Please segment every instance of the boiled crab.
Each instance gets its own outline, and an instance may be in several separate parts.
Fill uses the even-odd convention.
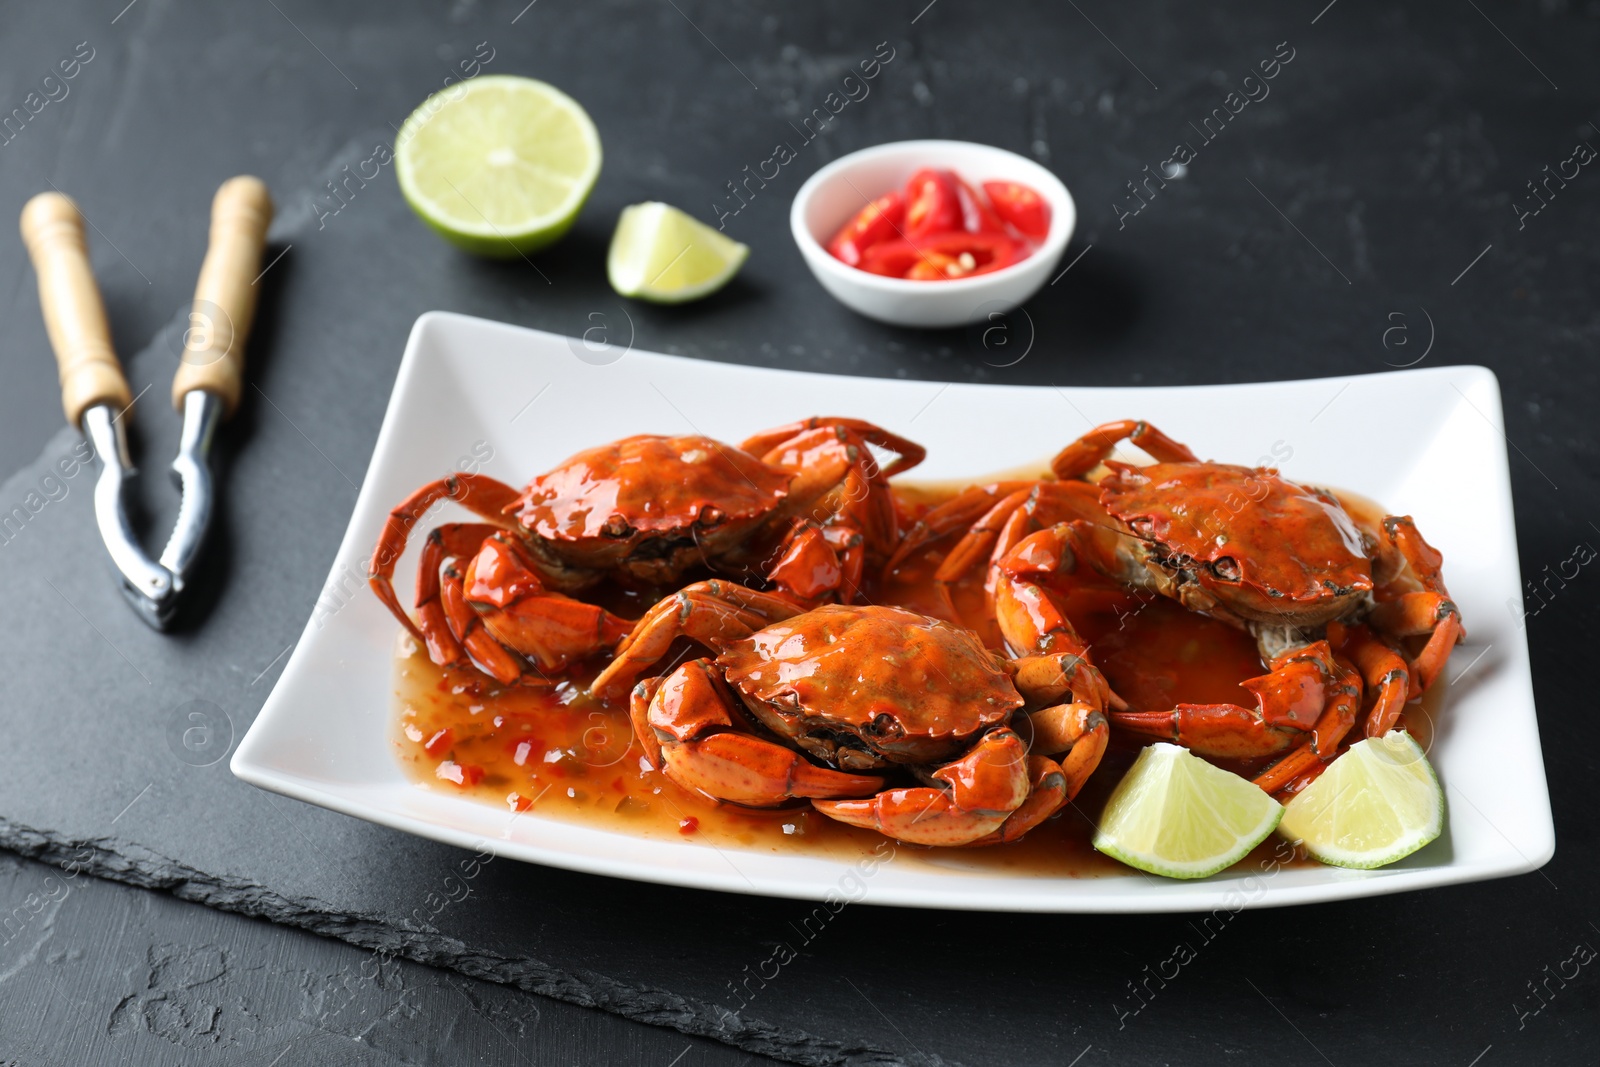
[[[782,599],[724,582],[707,582],[656,605],[595,685],[598,692],[610,691],[645,668],[678,637],[690,636],[718,651],[635,686],[629,707],[636,734],[652,764],[678,785],[722,801],[765,808],[808,797],[824,815],[911,843],[949,846],[1013,841],[1070,801],[1098,764],[1110,733],[1102,709],[1106,687],[1098,672],[1074,656],[1062,654],[1003,658],[963,627],[898,608],[868,605],[826,605],[804,613]]]
[[[1364,710],[1368,737],[1392,728],[1404,704],[1432,684],[1464,631],[1440,574],[1442,559],[1406,516],[1387,516],[1376,524],[1357,521],[1331,492],[1292,483],[1274,470],[1205,462],[1146,423],[1127,420],[1102,425],[1064,449],[1051,463],[1057,481],[977,487],[931,513],[909,534],[889,566],[966,522],[968,530],[937,576],[947,583],[988,555],[992,598],[1000,630],[1014,647],[1036,641],[1041,619],[1065,621],[1052,591],[1098,578],[1141,593],[1161,595],[1255,635],[1269,673],[1241,684],[1256,696],[1256,706],[1181,704],[1169,710],[1112,709],[1112,726],[1143,736],[1177,741],[1204,755],[1250,759],[1286,754],[1255,779],[1267,791],[1298,789],[1320,772]],[[1135,467],[1107,458],[1122,439],[1138,445],[1158,462]],[[1417,655],[1408,657],[1399,640],[1427,636]],[[1094,483],[1085,477],[1102,464],[1110,472]]]
[[[797,604],[851,599],[867,560],[882,561],[898,540],[897,518],[887,478],[922,461],[924,448],[867,422],[841,418],[811,418],[759,434],[736,447],[702,436],[634,436],[579,453],[519,490],[480,473],[459,473],[423,486],[391,512],[377,541],[368,577],[373,590],[440,665],[464,665],[471,659],[500,682],[540,683],[573,661],[608,649],[630,631],[630,621],[573,596],[606,578],[643,587],[671,586],[689,568],[699,566],[769,582]],[[451,498],[486,521],[443,524],[432,529],[420,554],[414,622],[395,594],[391,578],[412,529],[434,504]],[[875,462],[873,446],[896,454],[886,467]]]

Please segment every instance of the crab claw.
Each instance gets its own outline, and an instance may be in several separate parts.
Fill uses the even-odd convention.
[[[1099,709],[1087,704],[1075,703],[1050,707],[1028,714],[1028,720],[1033,732],[1032,750],[1055,756],[1064,779],[1065,796],[1062,803],[1074,799],[1091,774],[1097,769],[1108,745],[1110,730],[1105,716]]]
[[[1019,736],[1008,728],[991,731],[962,758],[942,767],[931,775],[948,786],[887,789],[868,799],[816,800],[812,806],[829,817],[851,825],[872,829],[905,843],[938,846],[970,845],[1000,830],[1010,816],[1027,802],[1032,788],[1026,746]]]
[[[1065,480],[1084,476],[1109,456],[1117,444],[1124,440],[1139,447],[1159,463],[1196,463],[1197,458],[1188,447],[1171,439],[1155,427],[1141,420],[1123,419],[1099,425],[1065,448],[1052,461],[1052,469],[1057,477]]]
[[[635,728],[647,753],[653,756],[667,778],[681,787],[718,800],[756,807],[776,806],[790,799],[861,796],[882,788],[883,778],[845,773],[812,764],[799,753],[740,730],[734,719],[734,697],[707,660],[688,662],[659,682],[647,683],[635,691],[635,702],[648,698],[643,729],[635,712]]]
[[[1070,800],[1075,792],[1063,768],[1052,759],[1042,756],[1029,756],[1028,769],[1031,788],[1027,799],[993,832],[969,843],[973,847],[1007,843],[1017,840],[1054,814]]]
[[[602,608],[545,588],[526,549],[512,538],[492,535],[484,540],[461,576],[459,590],[453,589],[445,602],[446,612],[464,639],[475,633],[474,619],[481,621],[483,631],[498,644],[532,661],[543,674],[559,673],[572,662],[613,646],[631,631],[633,623]],[[515,681],[523,672],[512,657],[469,642],[469,649],[488,668],[507,660],[513,661],[509,678],[495,668],[489,672],[503,682]]]
[[[663,745],[664,773],[677,784],[723,801],[758,807],[773,806],[793,798],[822,798],[848,796],[877,789],[884,783],[881,778],[845,773],[813,765],[792,750],[747,734],[729,732],[714,734],[702,740]]]
[[[1320,731],[1324,751],[1330,754],[1354,717],[1348,693],[1352,683],[1359,704],[1360,677],[1338,664],[1326,640],[1283,653],[1272,662],[1269,674],[1240,683],[1258,698],[1254,709],[1230,704],[1180,704],[1171,710],[1114,712],[1110,716],[1113,727],[1141,737],[1177,742],[1203,756],[1240,759],[1252,759],[1275,755]]]

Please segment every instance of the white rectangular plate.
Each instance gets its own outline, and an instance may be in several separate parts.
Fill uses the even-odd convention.
[[[1277,462],[1291,479],[1348,488],[1410,514],[1445,558],[1445,574],[1471,637],[1455,653],[1430,756],[1447,790],[1448,816],[1444,838],[1395,866],[1372,872],[1299,867],[1231,872],[1188,884],[1138,874],[1081,879],[1022,875],[897,858],[872,872],[864,899],[879,904],[1010,911],[1167,912],[1263,907],[1360,897],[1532,871],[1553,856],[1554,834],[1536,724],[1525,632],[1519,622],[1520,581],[1498,384],[1486,368],[1449,367],[1357,377],[1229,386],[1113,389],[987,386],[844,377],[726,365],[634,351],[602,350],[568,338],[451,314],[429,313],[412,330],[372,462],[323,597],[274,690],[232,759],[233,773],[254,785],[425,837],[541,864],[676,885],[814,899],[839,891],[847,866],[837,860],[634,837],[530,814],[509,822],[503,810],[415,785],[401,772],[389,743],[396,622],[365,588],[365,564],[388,509],[419,486],[493,449],[484,472],[518,485],[584,447],[634,433],[700,433],[735,442],[762,428],[817,413],[863,417],[926,444],[930,453],[917,478],[974,478],[1049,456],[1097,422],[1120,417],[1145,417],[1204,456],[1242,463]]]

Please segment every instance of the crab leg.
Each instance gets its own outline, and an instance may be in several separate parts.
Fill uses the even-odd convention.
[[[1140,448],[1160,463],[1198,463],[1197,458],[1186,446],[1171,439],[1153,426],[1141,420],[1118,420],[1097,426],[1061,451],[1052,461],[1052,471],[1063,480],[1080,478],[1106,459],[1118,443],[1124,440]]]
[[[1368,619],[1372,625],[1383,632],[1397,636],[1432,635],[1412,664],[1414,670],[1412,696],[1418,696],[1429,687],[1444,667],[1454,646],[1464,634],[1458,610],[1453,601],[1438,593],[1418,592],[1405,594],[1394,600],[1382,602],[1375,606]]]
[[[1006,482],[971,488],[929,512],[909,532],[883,572],[888,575],[919,550],[959,529],[966,532],[940,565],[934,579],[942,583],[956,582],[984,557],[996,564],[1026,533],[1062,518],[1080,518],[1091,521],[1104,520],[1103,510],[1098,503],[1098,490],[1087,483],[1035,481],[1031,482]],[[992,572],[987,584],[992,589]]]
[[[1011,661],[1014,683],[1021,694],[1033,705],[1048,705],[1068,701],[1083,704],[1095,710],[1102,710],[1108,705],[1121,709],[1127,706],[1110,691],[1104,675],[1094,667],[1085,654],[1063,652],[1058,653],[1019,657]]]
[[[851,604],[859,593],[868,543],[874,536],[863,531],[879,529],[878,540],[898,538],[893,501],[887,491],[873,490],[865,473],[853,466],[846,473],[837,493],[842,499],[825,507],[819,507],[812,513],[823,518],[796,518],[775,554],[777,560],[764,568],[763,578],[773,584],[785,597],[808,607],[815,606],[831,595],[844,604]]]
[[[1074,797],[1076,791],[1071,789],[1061,767],[1055,761],[1044,756],[1032,755],[1028,757],[1030,791],[1026,800],[1008,816],[998,829],[967,844],[971,847],[977,847],[1011,842],[1019,839],[1058,811]]]
[[[1442,555],[1426,542],[1409,516],[1386,516],[1383,521],[1384,536],[1405,561],[1412,573],[1423,586],[1425,591],[1406,593],[1394,599],[1377,603],[1369,619],[1376,629],[1396,636],[1431,635],[1426,645],[1411,664],[1413,671],[1410,698],[1414,699],[1430,686],[1445,665],[1454,646],[1464,635],[1459,610],[1450,598],[1441,576]]]
[[[1098,709],[1087,704],[1075,703],[1056,705],[1027,715],[1033,734],[1031,751],[1055,757],[1063,775],[1064,803],[1073,799],[1099,764],[1109,742],[1109,728],[1105,715]]]
[[[1013,492],[999,501],[972,526],[941,563],[934,576],[934,581],[948,587],[969,572],[981,559],[988,558],[993,563],[1019,541],[1026,530],[1032,528],[1032,512],[1042,485]],[[995,578],[993,566],[986,577],[985,588],[992,602]]]
[[[865,539],[855,524],[837,524],[822,528],[822,536],[833,550],[838,561],[841,573],[837,588],[841,604],[851,604],[859,591],[865,566]]]
[[[1077,533],[1070,525],[1062,524],[1035,533],[1019,542],[1001,562],[996,591],[996,615],[1000,629],[1012,651],[1017,654],[1070,652],[1082,656],[1088,648],[1068,618],[1037,580],[1075,571],[1077,562],[1073,549]]]
[[[1335,659],[1333,666],[1337,673],[1327,707],[1306,741],[1293,751],[1253,779],[1254,783],[1268,793],[1295,792],[1320,775],[1330,761],[1338,754],[1340,743],[1353,725],[1360,708],[1362,696],[1361,676],[1345,662]]]
[[[558,672],[571,662],[610,648],[630,630],[632,623],[601,608],[547,589],[525,548],[516,539],[500,533],[484,539],[463,573],[461,596],[464,604],[477,614],[489,638],[533,661],[542,672]],[[464,642],[471,628],[458,624],[455,635]]]
[[[1013,663],[1016,685],[1034,703],[1055,703],[1069,698],[1098,710],[1108,707],[1124,710],[1128,704],[1114,692],[1089,657],[1089,648],[1054,598],[1040,583],[1040,579],[1074,571],[1078,560],[1072,546],[1085,547],[1076,522],[1052,526],[1023,538],[994,566],[996,620],[1008,646],[1019,656]]]
[[[762,457],[764,463],[793,473],[784,510],[819,526],[842,521],[858,526],[876,557],[887,555],[898,541],[898,517],[887,479],[882,474],[865,442],[829,428],[806,432],[772,449]]]
[[[880,490],[874,489],[868,476],[859,468],[853,468],[847,473],[841,489],[842,498],[832,519],[818,527],[839,561],[841,574],[837,588],[842,603],[850,603],[858,592],[869,548],[880,558],[899,538],[898,513],[892,495],[886,486]]]
[[[511,529],[515,527],[502,513],[519,495],[518,491],[488,476],[463,472],[426,484],[391,511],[377,540],[369,567],[369,584],[379,598],[418,640],[427,640],[401,605],[393,589],[392,580],[394,569],[405,548],[411,530],[435,503],[450,498],[500,528]]]
[[[1002,503],[1018,493],[1024,493],[1036,483],[1031,481],[1008,481],[985,486],[972,486],[929,511],[910,528],[885,567],[885,575],[891,573],[907,560],[930,544],[958,531],[971,531]]]
[[[883,787],[882,777],[846,773],[814,765],[795,751],[745,732],[735,720],[737,701],[711,663],[701,658],[681,666],[663,679],[653,679],[635,688],[630,710],[637,734],[653,762],[674,784],[717,800],[758,807],[776,806],[792,799],[860,796]]]
[[[815,603],[829,593],[839,591],[841,603],[849,603],[851,590],[843,588],[844,570],[838,554],[824,535],[822,528],[798,519],[797,524],[785,539],[779,560],[768,569],[766,578],[785,594],[803,604]]]
[[[439,595],[418,607],[418,626],[431,661],[440,666],[459,667],[468,665],[469,656],[462,644],[456,625],[449,617],[450,597],[462,604],[459,572],[451,568]],[[444,588],[452,583],[454,588]]]
[[[629,716],[634,734],[644,750],[644,757],[650,768],[658,770],[663,766],[662,750],[660,739],[649,724],[649,711],[665,679],[664,675],[641,680],[631,691],[629,703]]]
[[[1112,727],[1152,739],[1172,741],[1205,756],[1242,759],[1260,758],[1284,751],[1312,731],[1320,752],[1330,753],[1353,722],[1360,695],[1360,679],[1356,672],[1338,665],[1326,640],[1280,654],[1271,664],[1270,673],[1239,683],[1256,696],[1257,707],[1248,708],[1232,704],[1180,704],[1170,710],[1111,712]],[[1339,730],[1336,723],[1346,716],[1349,721]]]
[[[463,665],[466,657],[457,634],[452,633],[441,604],[440,570],[447,560],[468,556],[476,552],[484,539],[499,531],[500,527],[483,523],[453,523],[439,526],[430,531],[422,549],[418,565],[416,598],[417,626],[410,629],[423,640],[432,661],[441,666]]]
[[[765,464],[793,473],[785,508],[791,513],[810,517],[818,526],[841,520],[855,523],[864,536],[867,553],[877,560],[889,555],[899,542],[898,513],[889,488],[889,478],[920,463],[926,453],[924,447],[867,422],[853,419],[814,417],[747,438],[740,448],[759,457]],[[886,467],[879,466],[869,444],[895,452],[897,458]],[[842,492],[843,501],[824,499]]]
[[[1320,773],[1354,723],[1360,708],[1362,689],[1360,673],[1335,657],[1325,640],[1283,654],[1272,662],[1272,673],[1240,684],[1257,695],[1256,709],[1227,704],[1204,705],[1182,704],[1169,711],[1111,712],[1113,726],[1144,737],[1174,741],[1204,756],[1241,759],[1259,758],[1281,752],[1300,741],[1298,747],[1253,779],[1266,792],[1282,791],[1303,775]]]
[[[882,477],[888,478],[918,465],[926,457],[926,449],[918,444],[866,421],[850,418],[815,416],[756,434],[741,443],[741,450],[763,457],[808,431],[820,429],[835,429],[840,432],[840,440],[847,433],[886,450],[896,453],[897,459],[882,471]]]
[[[509,651],[485,626],[485,621],[465,599],[461,573],[452,566],[444,569],[441,587],[442,611],[448,622],[448,631],[485,672],[503,684],[522,682],[529,684],[543,684],[543,677],[527,675],[524,661]]]
[[[1013,731],[1003,728],[991,731],[963,757],[940,768],[930,775],[943,786],[892,788],[865,799],[813,801],[813,807],[830,818],[863,828],[874,829],[904,843],[953,847],[971,844],[1002,829],[1008,818],[1026,802],[1033,788],[1025,743]]]
[[[683,636],[708,645],[747,637],[766,624],[761,617],[705,595],[683,591],[657,603],[619,644],[612,661],[591,684],[591,693],[603,701],[615,698],[642,673],[665,656],[672,643]]]
[[[1088,523],[1103,523],[1106,517],[1095,487],[1079,482],[1040,482],[1033,486],[1026,497],[1012,506],[1008,514],[999,505],[977,525],[955,548],[936,577],[944,581],[955,581],[984,555],[988,555],[991,567],[988,585],[992,592],[995,571],[999,563],[1025,537],[1043,527],[1064,521],[1079,520]],[[985,528],[992,523],[998,524],[998,530],[992,534]]]
[[[452,523],[433,528],[424,543],[418,564],[417,627],[433,662],[443,666],[465,666],[469,656],[501,683],[545,684],[541,676],[524,676],[525,664],[515,652],[532,659],[544,671],[561,670],[570,661],[612,646],[632,624],[597,607],[546,590],[518,543],[497,526],[483,523]],[[471,556],[465,576],[446,562]]]
[[[613,661],[591,682],[591,693],[604,701],[618,697],[649,667],[660,660],[678,637],[688,637],[712,647],[743,638],[773,622],[799,614],[802,609],[783,598],[719,580],[694,583],[653,606],[617,645]]]
[[[1338,653],[1350,659],[1361,673],[1365,685],[1367,710],[1365,737],[1380,737],[1394,726],[1407,700],[1412,683],[1411,672],[1403,657],[1391,647],[1379,639],[1365,626],[1348,626],[1335,622],[1328,625],[1328,640]]]
[[[859,593],[865,562],[864,537],[856,523],[843,517],[827,525],[820,525],[798,518],[779,548],[777,561],[767,567],[764,577],[783,596],[801,606],[814,607],[832,595],[842,604],[851,604]]]

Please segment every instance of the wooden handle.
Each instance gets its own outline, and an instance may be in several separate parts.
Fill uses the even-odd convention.
[[[72,199],[56,191],[39,194],[26,203],[20,218],[21,233],[38,277],[40,300],[47,331],[58,364],[63,406],[68,423],[78,427],[83,411],[96,404],[109,403],[120,411],[131,403],[131,393],[114,351],[104,306],[92,272],[86,244],[83,216]]]
[[[231,415],[240,401],[245,346],[254,318],[259,290],[257,283],[267,230],[274,212],[267,186],[258,178],[240,175],[222,184],[214,198],[208,249],[198,279],[181,363],[173,383],[172,400],[181,411],[186,393],[201,388],[222,397],[227,415]]]

